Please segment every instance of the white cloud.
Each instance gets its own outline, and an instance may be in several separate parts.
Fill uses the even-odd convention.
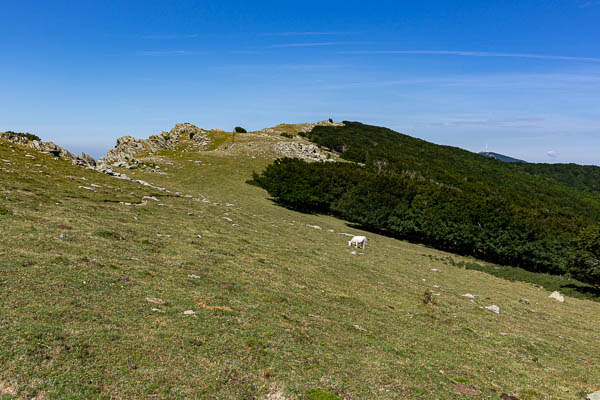
[[[558,157],[560,153],[557,152],[553,150],[549,150],[548,152],[547,150],[547,155],[552,158],[556,158]]]
[[[309,42],[305,43],[297,43],[277,44],[269,46],[269,48],[281,48],[302,47],[307,47],[328,46],[344,44],[346,44],[343,42]]]
[[[200,55],[204,55],[208,53],[202,51],[182,50],[168,50],[166,51],[141,51],[136,53],[137,56],[183,56]]]
[[[342,35],[351,33],[349,32],[325,31],[324,31],[293,31],[289,32],[282,32],[264,33],[260,36],[316,36],[337,35]]]
[[[352,54],[363,55],[367,54],[376,55],[449,55],[458,56],[481,57],[497,57],[522,58],[552,60],[581,61],[584,62],[600,62],[600,58],[592,57],[565,56],[559,55],[534,54],[530,53],[512,53],[494,52],[472,51],[446,50],[357,50],[353,51],[339,51],[338,54]]]
[[[141,37],[144,39],[156,39],[160,40],[173,39],[185,39],[196,38],[200,36],[197,34],[150,34],[152,35],[146,35]]]

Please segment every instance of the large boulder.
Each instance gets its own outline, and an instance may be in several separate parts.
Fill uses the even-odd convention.
[[[186,123],[178,123],[168,132],[163,131],[160,135],[151,135],[148,139],[137,139],[131,136],[124,136],[117,139],[116,146],[107,153],[108,154],[98,160],[98,164],[105,166],[106,165],[117,167],[134,167],[140,162],[136,157],[137,154],[143,152],[154,153],[160,150],[175,150],[182,141],[191,140],[193,150],[202,150],[208,143],[208,138],[205,131],[192,124]]]
[[[275,144],[275,151],[287,157],[298,158],[309,161],[335,161],[328,154],[323,152],[314,144],[307,144],[300,141],[280,141]]]

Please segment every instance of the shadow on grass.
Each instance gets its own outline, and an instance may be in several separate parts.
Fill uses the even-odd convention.
[[[486,264],[475,262],[462,262],[456,263],[452,260],[450,263],[459,267],[488,273],[497,277],[511,281],[518,281],[525,282],[541,286],[548,291],[558,291],[562,294],[576,298],[600,301],[600,289],[568,277],[541,273],[531,272],[518,267],[504,266],[499,266],[492,264]]]
[[[525,282],[541,286],[548,291],[559,291],[563,294],[576,298],[600,301],[600,288],[592,286],[569,277],[558,275],[551,275],[546,273],[532,272],[519,267],[506,266],[502,266],[494,264],[489,264],[485,261],[477,262],[461,262],[457,264],[452,257],[442,257],[442,261],[447,261],[451,264],[467,269],[477,270],[507,280]],[[369,232],[423,246],[436,249],[436,247],[419,240],[418,238],[409,238],[395,234],[392,232],[346,221],[346,225],[350,228]],[[275,204],[290,210],[312,215],[329,215],[340,218],[334,213],[326,214],[312,210],[303,210],[283,203],[274,198],[268,199]],[[260,187],[254,179],[245,182],[248,184]],[[467,254],[453,253],[462,256],[470,256]],[[448,252],[448,250],[439,249],[439,250]]]

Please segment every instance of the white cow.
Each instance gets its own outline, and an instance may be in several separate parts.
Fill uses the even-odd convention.
[[[360,245],[362,249],[364,249],[367,243],[367,238],[364,236],[353,236],[351,240],[348,242],[348,246],[356,245],[355,246],[357,249]]]

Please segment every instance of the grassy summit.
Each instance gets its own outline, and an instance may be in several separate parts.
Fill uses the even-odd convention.
[[[121,170],[128,175],[168,189],[167,193],[88,170],[0,140],[0,398],[189,398],[212,399],[426,399],[497,398],[504,394],[524,399],[581,399],[585,391],[600,390],[600,358],[596,346],[600,339],[600,303],[568,297],[563,304],[548,298],[549,292],[531,284],[509,281],[463,267],[474,260],[355,229],[334,217],[298,213],[275,205],[262,189],[245,183],[255,171],[263,170],[274,159],[273,144],[282,139],[273,135],[237,134],[233,148],[225,132],[211,132],[219,140],[214,150],[199,152],[161,151],[151,158],[165,175],[143,169]],[[366,234],[369,245],[355,255],[347,245],[348,237],[339,233]],[[499,315],[481,307],[499,305]],[[482,268],[501,268],[480,261]]]

